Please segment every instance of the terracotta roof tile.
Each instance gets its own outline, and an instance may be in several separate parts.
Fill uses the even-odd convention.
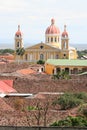
[[[35,71],[31,69],[20,69],[22,70],[18,70],[17,72],[24,75],[35,73]]]
[[[5,93],[12,92],[16,92],[16,91],[13,87],[12,89],[13,83],[13,79],[12,81],[10,80],[0,80],[0,93]]]

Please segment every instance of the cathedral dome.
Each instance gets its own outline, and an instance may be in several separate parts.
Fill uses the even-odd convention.
[[[22,32],[20,30],[20,25],[18,25],[18,31],[14,34],[17,36],[22,36]]]
[[[51,19],[51,24],[46,30],[45,34],[60,34],[60,32],[59,28],[55,26],[55,20],[53,19]]]
[[[64,32],[62,33],[62,37],[68,37],[68,32],[66,30],[66,25],[64,25]]]

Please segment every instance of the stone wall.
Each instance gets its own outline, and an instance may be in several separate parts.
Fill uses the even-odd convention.
[[[83,127],[20,127],[6,126],[0,126],[0,130],[87,130],[87,127],[81,128]]]

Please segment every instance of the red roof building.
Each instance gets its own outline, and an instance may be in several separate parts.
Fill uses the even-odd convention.
[[[13,80],[0,80],[0,93],[6,93],[17,92],[13,87]]]

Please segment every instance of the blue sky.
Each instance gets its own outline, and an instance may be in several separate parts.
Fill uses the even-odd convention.
[[[3,43],[9,44],[8,43],[14,44],[14,36],[17,29],[18,24],[20,24],[21,28],[22,33],[23,31],[24,44],[28,43],[28,45],[29,45],[41,42],[42,40],[44,43],[45,39],[45,31],[47,27],[52,23],[50,22],[51,18],[54,18],[55,19],[55,23],[57,27],[59,27],[61,34],[65,23],[67,26],[67,30],[69,34],[70,42],[70,43],[75,44],[80,44],[84,43],[87,44],[87,0],[0,0],[0,44]]]

